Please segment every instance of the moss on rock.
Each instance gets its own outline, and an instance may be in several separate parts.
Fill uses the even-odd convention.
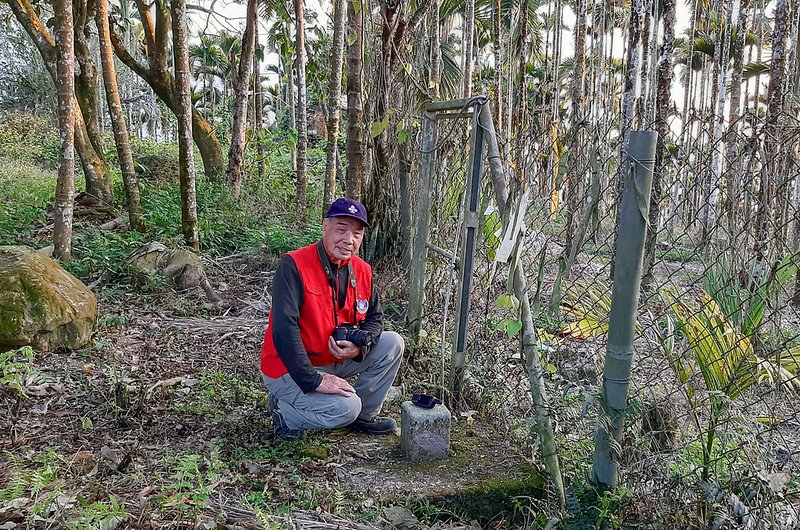
[[[59,348],[77,348],[87,343],[91,337],[96,319],[96,300],[94,294],[79,280],[65,270],[45,252],[22,246],[0,246],[0,350],[29,345],[41,351]]]

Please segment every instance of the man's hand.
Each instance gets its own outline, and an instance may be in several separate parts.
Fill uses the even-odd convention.
[[[328,394],[338,394],[347,397],[355,393],[355,390],[346,380],[332,374],[322,373],[322,380],[316,389],[317,392]]]
[[[340,360],[351,359],[357,357],[361,352],[360,348],[351,342],[344,340],[336,342],[333,337],[329,337],[328,345],[330,353],[336,358]]]

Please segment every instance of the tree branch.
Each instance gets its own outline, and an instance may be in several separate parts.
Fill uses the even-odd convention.
[[[125,47],[120,36],[116,32],[112,26],[110,29],[110,35],[112,46],[117,57],[129,68],[144,80],[149,80],[151,75],[150,70],[134,58]]]
[[[150,11],[150,7],[145,0],[136,0],[136,6],[140,16],[147,49],[147,53],[152,61],[152,54],[155,49],[155,29]]]

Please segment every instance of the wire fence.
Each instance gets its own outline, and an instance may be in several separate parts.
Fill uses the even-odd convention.
[[[630,492],[625,508],[639,520],[661,528],[699,527],[800,528],[800,280],[798,250],[800,211],[799,125],[795,116],[780,117],[780,128],[756,124],[747,134],[731,132],[715,142],[689,141],[663,149],[658,155],[634,344],[634,355],[624,435],[618,454],[623,491]],[[530,128],[502,147],[512,169],[512,203],[523,204],[525,225],[507,262],[499,260],[508,223],[498,212],[486,166],[470,312],[465,390],[452,405],[460,411],[479,408],[520,441],[537,446],[528,372],[520,347],[519,301],[513,296],[510,279],[515,266],[524,270],[549,394],[548,405],[558,440],[562,469],[574,502],[574,485],[589,476],[598,417],[612,289],[620,176],[619,147],[608,131],[595,128],[560,138],[555,128]],[[447,395],[459,258],[468,162],[469,126],[465,123],[438,146],[431,212],[430,246],[419,353],[437,366],[431,385]]]

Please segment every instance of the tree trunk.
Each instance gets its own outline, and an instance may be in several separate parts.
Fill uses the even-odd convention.
[[[74,183],[74,104],[74,63],[73,20],[71,4],[68,0],[57,0],[53,3],[56,22],[57,52],[57,69],[56,84],[58,96],[58,116],[60,135],[59,168],[55,195],[53,240],[55,257],[65,262],[70,261],[74,199],[75,188]]]
[[[95,16],[97,25],[104,85],[108,107],[124,185],[130,227],[142,233],[146,231],[141,212],[139,189],[136,179],[134,166],[125,116],[123,111],[117,83],[117,77],[110,37],[107,0],[96,0],[96,11]]]
[[[285,68],[287,81],[286,88],[287,93],[286,97],[289,122],[289,128],[296,132],[297,125],[296,120],[296,93],[295,82],[296,78],[295,74],[294,61],[287,58]],[[296,174],[297,165],[296,160],[297,157],[296,148],[292,148],[290,158],[292,177]],[[291,35],[291,22],[286,21],[286,29],[287,35]]]
[[[675,38],[675,23],[676,9],[675,0],[662,0],[663,16],[663,40],[659,55],[657,88],[656,121],[659,136],[657,141],[656,156],[651,192],[649,214],[649,226],[646,235],[644,251],[642,289],[648,290],[654,279],[653,269],[655,262],[655,250],[659,231],[660,215],[660,207],[668,164],[666,164],[668,139],[670,135],[669,116],[669,109],[673,72],[672,58]]]
[[[441,73],[441,50],[440,27],[439,21],[440,19],[440,0],[432,0],[432,8],[430,14],[430,56],[429,93],[433,100],[440,100]]]
[[[363,4],[354,0],[347,0],[347,20],[348,34],[352,39],[348,46],[347,53],[347,132],[346,147],[347,159],[346,182],[346,192],[349,197],[360,200],[364,182],[365,160],[365,143],[363,99],[362,87],[363,53]]]
[[[785,73],[785,44],[789,22],[788,0],[777,0],[775,10],[772,40],[772,56],[767,97],[767,115],[763,133],[765,151],[769,160],[767,171],[762,171],[762,178],[758,195],[758,209],[756,221],[755,253],[758,260],[763,260],[767,251],[766,246],[770,239],[768,232],[771,199],[775,194],[774,186],[770,180],[774,176],[775,182],[782,173],[782,152],[779,124],[779,119],[783,111],[784,93],[783,89]]]
[[[731,138],[727,143],[725,159],[729,162],[730,168],[728,182],[728,233],[730,248],[738,248],[737,240],[739,235],[736,228],[738,204],[742,193],[741,159],[738,155],[740,142],[739,138],[740,124],[742,114],[740,113],[745,42],[745,38],[747,31],[747,23],[750,0],[743,0],[739,10],[736,39],[733,51],[734,55],[731,76],[730,106],[728,123],[729,130],[733,131]]]
[[[504,138],[509,138],[504,129],[506,125],[503,121],[504,110],[503,99],[503,91],[502,87],[504,64],[504,50],[502,38],[502,0],[493,0],[492,15],[492,40],[494,60],[494,105],[493,114],[495,118],[495,130]]]
[[[171,0],[173,45],[175,72],[175,77],[177,85],[176,95],[178,99],[179,109],[178,114],[180,182],[182,221],[182,231],[187,245],[199,253],[200,249],[195,182],[195,171],[193,155],[192,132],[192,112],[190,78],[188,50],[188,34],[186,8],[186,0]]]
[[[474,49],[473,45],[474,41],[475,25],[475,0],[465,0],[465,9],[463,33],[463,45],[464,49],[463,56],[463,74],[462,97],[467,98],[471,97],[472,89],[472,80],[474,68]]]
[[[718,207],[723,158],[724,110],[727,99],[727,88],[726,83],[730,50],[730,37],[729,33],[731,26],[732,0],[725,0],[724,7],[721,14],[721,28],[717,29],[717,36],[714,57],[714,80],[712,108],[712,126],[713,152],[706,190],[703,220],[702,244],[708,243],[712,238],[717,225]]]
[[[334,0],[334,17],[332,53],[331,61],[332,69],[329,84],[328,116],[327,125],[328,141],[326,155],[326,164],[324,182],[323,209],[333,202],[336,191],[336,153],[337,155],[341,112],[340,111],[341,103],[343,67],[345,19],[345,0]]]
[[[244,159],[248,93],[255,46],[255,27],[258,23],[257,0],[248,0],[245,31],[242,37],[242,50],[239,58],[237,71],[233,80],[234,102],[234,110],[232,126],[231,141],[228,160],[227,179],[233,198],[238,199],[240,195],[243,164]]]
[[[111,188],[108,168],[93,147],[89,139],[83,115],[79,112],[74,112],[75,128],[75,143],[74,147],[80,158],[85,177],[87,193],[106,201],[111,201]],[[57,64],[57,51],[55,42],[39,18],[31,3],[27,0],[7,0],[16,19],[28,34],[40,53],[47,69],[55,85],[58,86]]]
[[[641,33],[641,24],[642,0],[633,0],[631,6],[628,40],[626,44],[627,56],[624,86],[622,100],[622,121],[620,125],[620,134],[619,153],[616,174],[614,212],[614,220],[618,219],[624,190],[625,176],[628,169],[628,138],[634,122],[634,107],[636,92],[636,80],[639,67],[639,48]],[[618,223],[615,223],[613,241],[614,239],[614,249],[613,256],[616,256],[616,251],[618,244]],[[611,258],[609,275],[614,278],[615,257]]]
[[[253,133],[256,143],[256,155],[257,176],[259,183],[263,180],[265,169],[265,165],[264,148],[262,135],[263,131],[263,90],[260,72],[259,45],[259,23],[253,25],[254,37],[253,72],[254,110],[254,120]]]
[[[99,112],[98,89],[98,76],[97,69],[92,57],[92,50],[87,39],[86,26],[91,22],[91,12],[94,8],[94,3],[86,0],[72,1],[74,38],[74,47],[75,59],[78,67],[75,72],[75,94],[86,125],[86,129],[90,142],[99,156],[103,158],[104,151],[101,139]],[[112,189],[109,182],[108,191]]]
[[[398,155],[398,179],[400,194],[400,229],[401,241],[400,245],[402,249],[401,262],[406,269],[411,265],[412,235],[412,209],[413,211],[411,179],[412,158],[415,154],[411,148],[412,142],[407,141],[399,146]]]
[[[305,219],[307,212],[307,148],[308,138],[306,88],[306,58],[305,35],[305,15],[304,0],[294,0],[296,28],[296,58],[298,94],[297,105],[297,152],[296,187],[296,198],[299,215]]]
[[[582,193],[581,185],[586,168],[585,148],[584,109],[584,98],[586,50],[586,1],[578,0],[577,5],[577,14],[574,32],[574,67],[571,91],[572,115],[570,130],[572,130],[572,144],[570,149],[569,164],[566,174],[568,183],[567,188],[565,223],[565,238],[564,257],[570,254],[575,230],[575,217],[580,206]]]
[[[128,51],[122,39],[111,28],[111,41],[118,58],[149,85],[156,94],[177,118],[181,111],[181,98],[176,86],[176,78],[169,72],[167,59],[169,52],[170,18],[166,3],[156,2],[156,21],[154,25],[150,11],[150,5],[143,0],[136,1],[142,23],[145,44],[147,51],[147,65],[139,63]],[[212,125],[191,105],[192,135],[202,158],[206,177],[214,181],[225,174],[225,161],[220,143],[216,137]]]

